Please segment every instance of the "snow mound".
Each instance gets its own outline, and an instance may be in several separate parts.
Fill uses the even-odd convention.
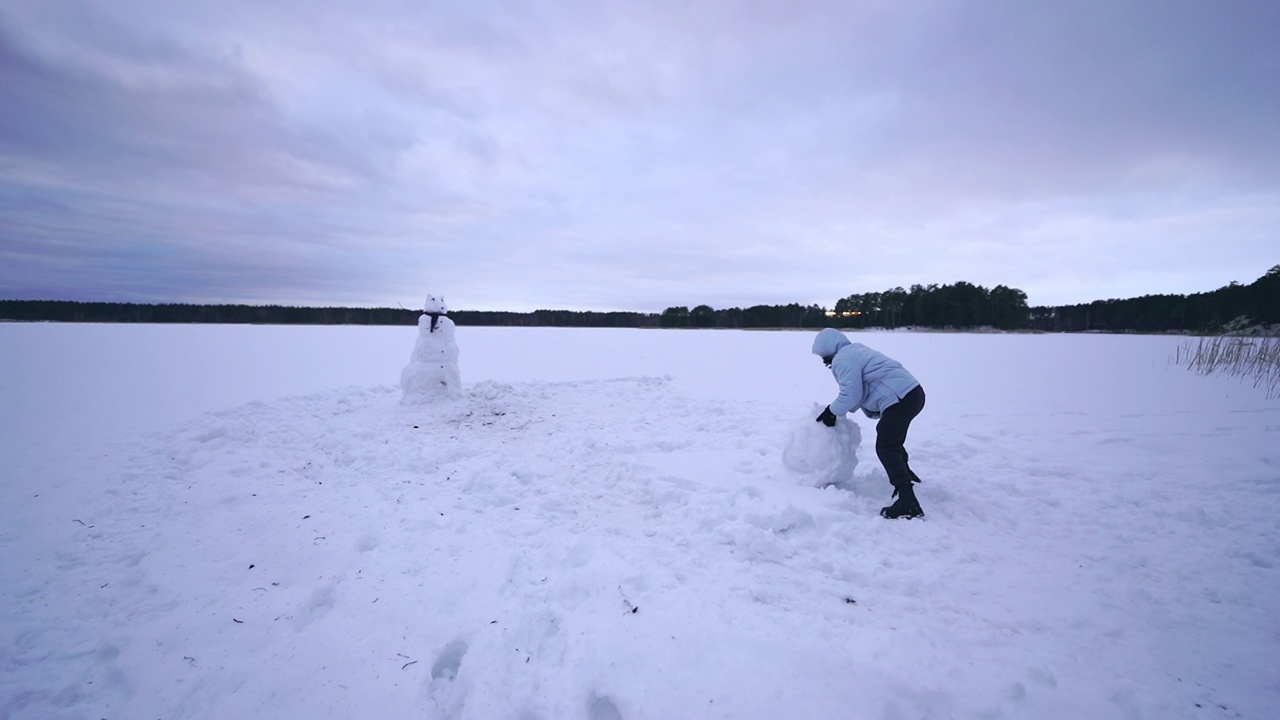
[[[858,464],[857,451],[861,443],[861,432],[858,424],[840,417],[834,427],[829,427],[815,420],[825,407],[815,402],[810,411],[797,418],[789,435],[781,456],[786,468],[805,477],[805,481],[819,487],[848,485]]]
[[[758,695],[741,693],[741,677],[758,675],[756,657],[785,657],[786,675],[773,681],[811,697],[836,687],[821,707],[847,707],[864,688],[840,686],[848,657],[814,670],[808,659],[837,651],[827,622],[805,622],[804,636],[771,636],[767,630],[818,595],[842,623],[851,610],[846,570],[829,562],[876,521],[870,507],[843,493],[819,493],[790,481],[776,459],[777,408],[765,403],[709,400],[679,393],[669,378],[637,377],[576,382],[475,383],[460,402],[404,405],[395,387],[349,388],[247,405],[212,414],[121,450],[110,491],[78,504],[70,526],[77,570],[7,584],[24,605],[0,636],[0,718],[88,717],[57,704],[110,708],[112,717],[286,717],[297,707],[325,703],[312,717],[587,718],[602,720],[704,716],[683,712],[714,700],[723,717],[781,717],[790,709],[775,703],[758,713]],[[656,683],[642,668],[677,667],[685,661],[700,671]],[[805,648],[802,662],[786,656],[793,645]],[[46,598],[66,598],[66,604],[45,611]],[[726,599],[732,612],[707,598]]]

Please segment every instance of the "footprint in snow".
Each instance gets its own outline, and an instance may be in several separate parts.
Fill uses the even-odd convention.
[[[461,640],[454,640],[446,645],[432,666],[431,677],[426,686],[429,709],[435,713],[434,717],[444,720],[451,720],[460,716],[466,697],[466,686],[457,680],[461,665],[468,648],[467,643]]]
[[[455,640],[447,645],[438,657],[432,668],[431,679],[440,679],[451,680],[455,679],[459,670],[463,658],[469,646],[462,640]]]
[[[322,617],[332,610],[336,603],[334,586],[328,585],[317,589],[313,592],[306,602],[302,604],[293,619],[294,629],[299,632],[303,630],[313,621]]]
[[[356,551],[362,553],[369,552],[376,549],[380,546],[380,541],[378,537],[370,534],[362,535],[358,540],[355,547]]]
[[[622,720],[622,716],[615,703],[609,697],[593,697],[589,710],[588,720]]]

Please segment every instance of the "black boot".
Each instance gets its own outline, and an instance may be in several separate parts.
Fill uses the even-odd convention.
[[[919,517],[923,517],[924,513],[914,493],[913,483],[908,482],[895,487],[893,495],[896,499],[890,506],[882,508],[881,515],[887,519],[897,519],[902,518],[909,519]]]

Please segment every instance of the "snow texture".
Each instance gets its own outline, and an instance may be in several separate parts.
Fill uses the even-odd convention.
[[[851,481],[825,488],[783,462],[805,406],[830,402],[837,390],[801,332],[460,328],[470,381],[459,401],[404,406],[394,381],[413,331],[405,327],[115,326],[0,323],[0,719],[265,718],[609,719],[938,718],[1270,719],[1280,705],[1280,403],[1236,380],[1200,377],[1168,364],[1177,337],[858,333],[857,339],[900,360],[924,383],[930,399],[907,439],[926,519],[887,522],[876,514],[891,492],[868,441]]]

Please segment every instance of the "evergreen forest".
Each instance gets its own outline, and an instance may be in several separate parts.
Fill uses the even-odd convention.
[[[1187,295],[1148,295],[1136,298],[1100,300],[1085,304],[1029,307],[1025,291],[1000,285],[990,289],[963,281],[945,285],[935,284],[851,294],[836,301],[831,309],[817,305],[788,304],[716,309],[706,305],[669,307],[660,313],[539,310],[531,312],[455,311],[448,314],[460,326],[524,326],[673,328],[904,328],[1066,332],[1215,333],[1259,325],[1280,325],[1280,268],[1279,264],[1248,285],[1235,282],[1215,290]],[[33,300],[0,300],[0,320],[95,323],[200,323],[413,325],[421,312],[402,308],[374,308],[122,303]]]

